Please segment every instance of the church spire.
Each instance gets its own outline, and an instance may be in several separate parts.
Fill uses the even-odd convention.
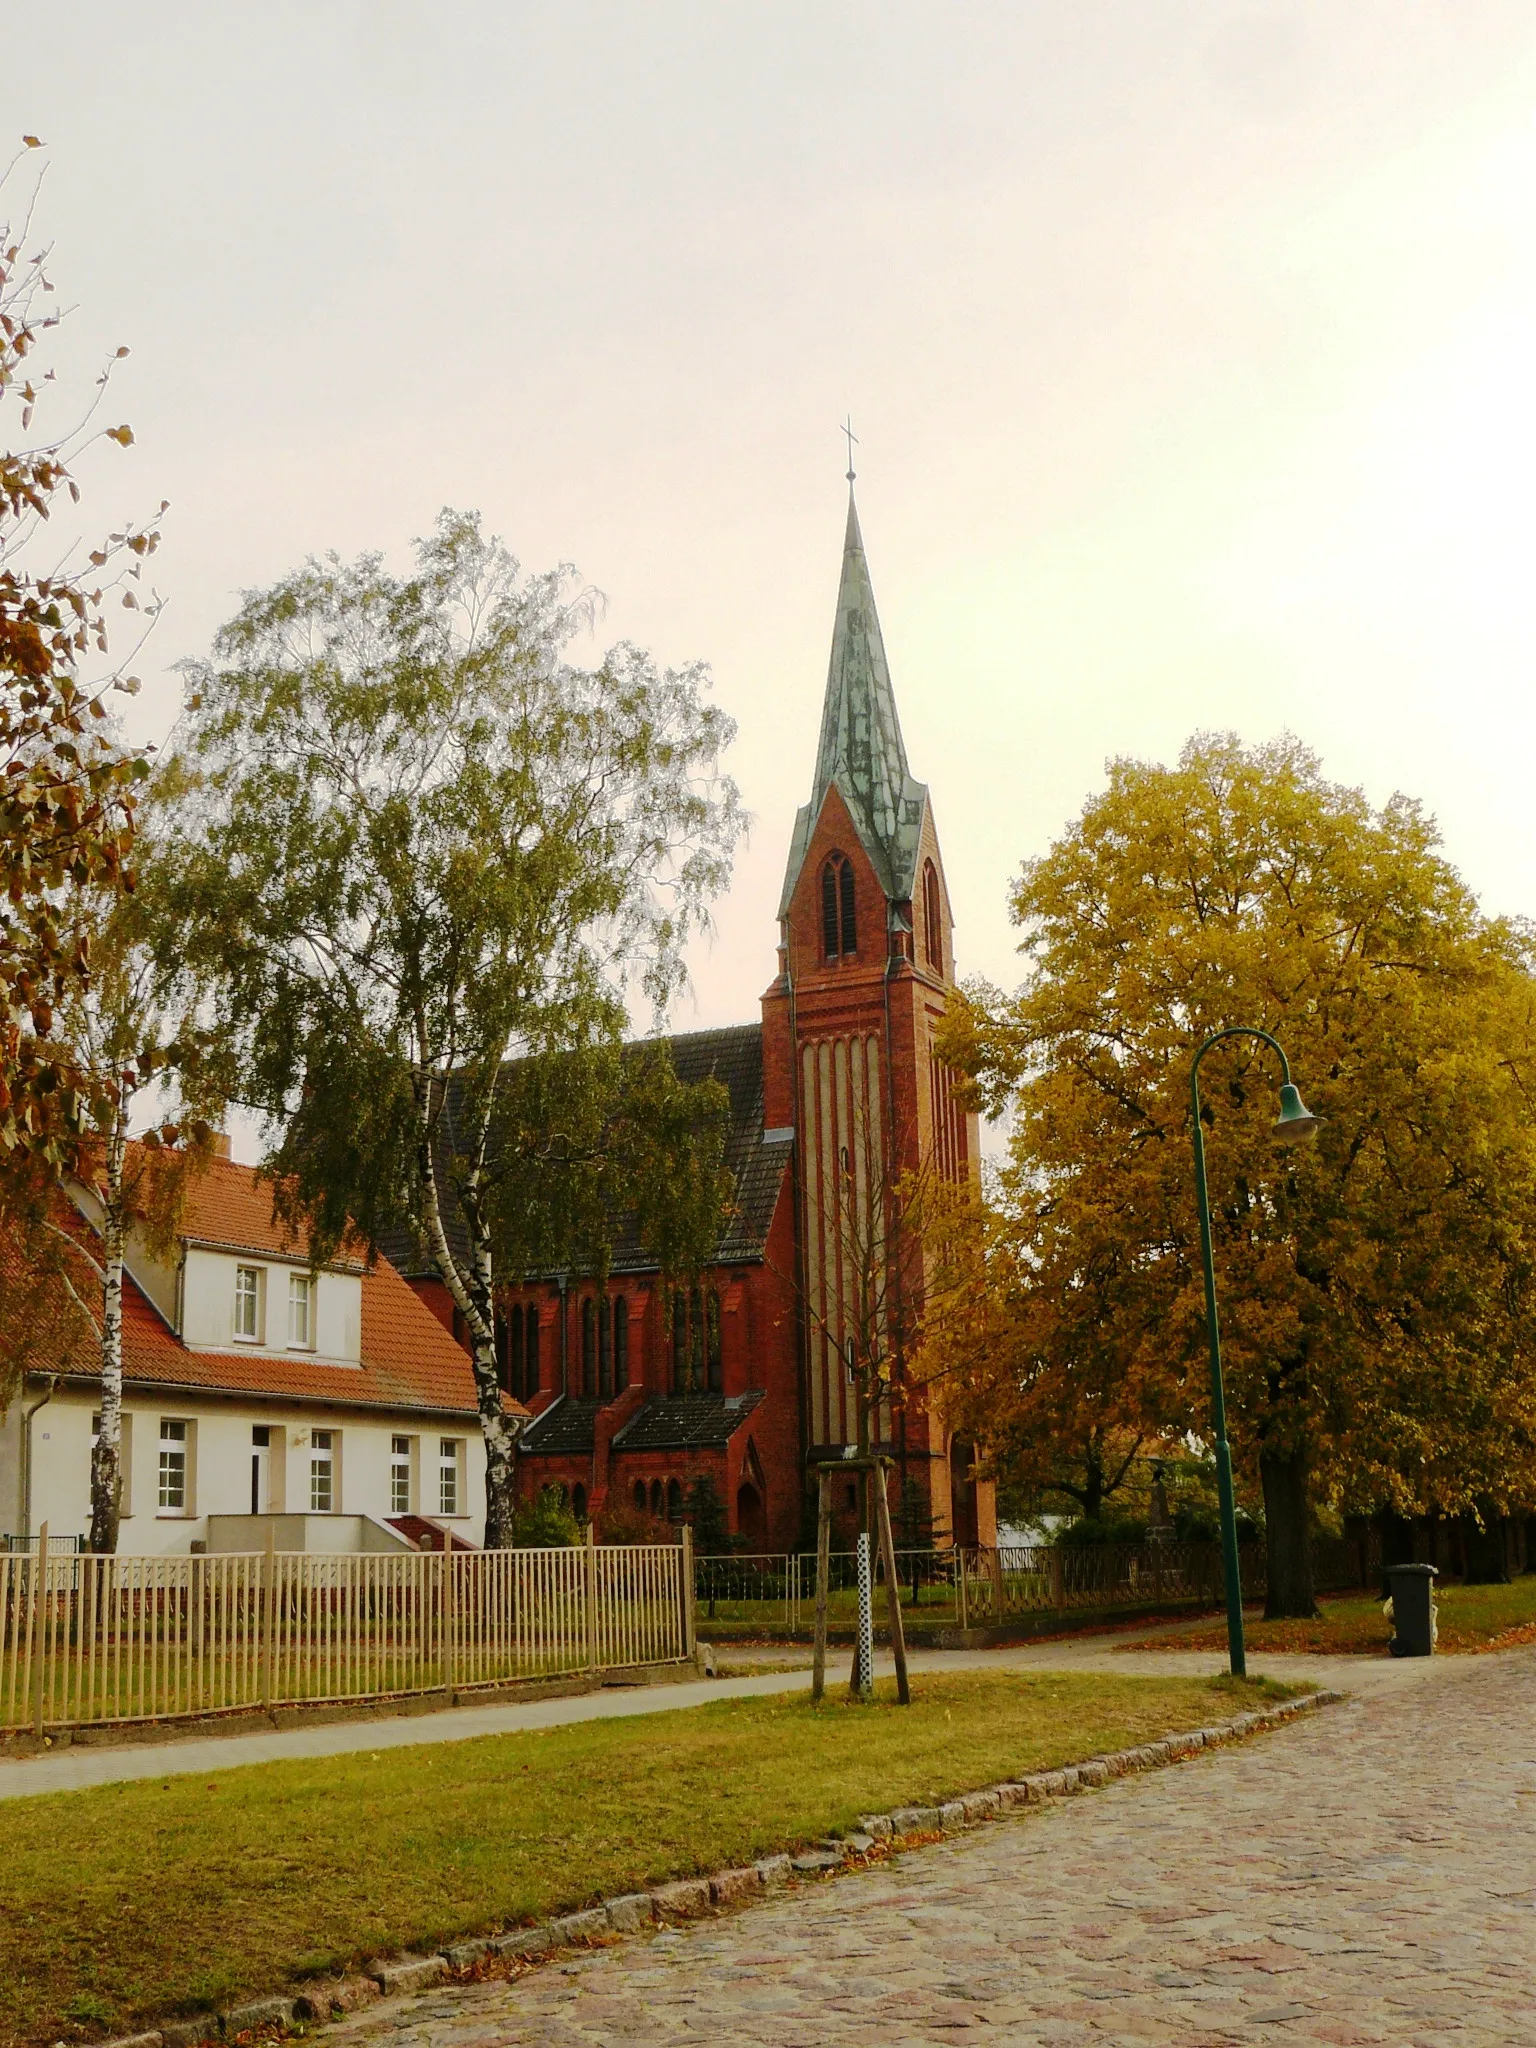
[[[797,881],[814,822],[832,785],[839,789],[890,900],[904,903],[911,895],[926,789],[910,775],[851,483],[834,632],[811,801],[798,815],[780,910],[784,914]]]

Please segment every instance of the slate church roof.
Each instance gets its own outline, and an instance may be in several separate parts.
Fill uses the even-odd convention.
[[[612,1439],[615,1452],[710,1448],[723,1448],[764,1397],[763,1390],[752,1390],[733,1397],[711,1392],[668,1395],[649,1401]]]
[[[704,1392],[653,1396],[611,1439],[614,1455],[633,1452],[723,1449],[765,1396],[761,1389],[733,1396]],[[520,1455],[587,1455],[594,1449],[596,1420],[602,1401],[564,1398],[555,1402],[530,1424],[517,1443]]]
[[[913,897],[920,832],[928,789],[910,774],[851,485],[847,528],[823,717],[811,802],[797,813],[778,916],[786,916],[827,790],[835,783],[845,800],[866,851],[891,902],[905,902]]]
[[[688,1086],[711,1078],[725,1086],[730,1102],[723,1160],[734,1182],[735,1198],[726,1216],[713,1258],[719,1264],[756,1261],[762,1258],[790,1155],[791,1143],[787,1132],[765,1139],[763,1116],[763,1055],[760,1023],[677,1034],[659,1041],[668,1048],[679,1079]],[[429,1277],[437,1270],[423,1248],[408,1231],[389,1233],[381,1247],[397,1269],[411,1277]],[[610,1270],[616,1273],[655,1271],[657,1259],[630,1225],[620,1225],[612,1249]],[[636,1051],[653,1041],[636,1041]],[[450,1238],[458,1235],[450,1217]]]

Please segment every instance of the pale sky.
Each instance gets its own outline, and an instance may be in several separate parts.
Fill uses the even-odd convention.
[[[966,970],[1016,979],[1007,879],[1075,815],[1116,753],[1168,760],[1198,727],[1300,734],[1336,779],[1419,795],[1440,819],[1450,854],[1491,910],[1536,912],[1529,784],[1536,755],[1536,8],[1527,0],[950,0],[754,5],[321,0],[251,7],[10,0],[2,131],[41,133],[51,156],[42,208],[78,364],[131,344],[111,410],[135,426],[137,447],[91,462],[88,505],[104,521],[172,500],[156,574],[169,603],[148,655],[135,732],[161,738],[178,701],[173,662],[202,651],[243,588],[271,581],[313,549],[404,551],[445,503],[478,508],[529,566],[570,559],[609,596],[603,638],[634,637],[667,662],[704,657],[742,731],[730,762],[755,823],[678,1027],[748,1020],[774,968],[774,911],[795,807],[809,792],[843,528],[844,410],[859,433],[859,506],[913,772],[931,785]]]

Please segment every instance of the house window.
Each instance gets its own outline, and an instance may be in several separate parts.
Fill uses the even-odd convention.
[[[588,1520],[586,1488],[579,1482],[573,1486],[571,1499],[572,1513],[577,1521],[584,1524]]]
[[[190,1425],[186,1420],[163,1418],[160,1427],[158,1489],[158,1511],[168,1514],[185,1514],[189,1511],[188,1453]]]
[[[667,1482],[666,1494],[667,1516],[674,1523],[681,1522],[683,1514],[683,1497],[680,1482],[674,1478]]]
[[[241,1341],[259,1342],[261,1334],[260,1317],[261,1269],[240,1265],[236,1270],[234,1313],[234,1336]]]
[[[615,1298],[612,1308],[613,1381],[615,1393],[621,1394],[627,1390],[629,1383],[629,1303],[624,1295]]]
[[[599,1344],[598,1387],[600,1397],[605,1400],[611,1399],[614,1392],[613,1313],[612,1298],[604,1294],[599,1303],[598,1318],[598,1340]]]
[[[933,860],[925,862],[923,877],[924,942],[925,955],[928,965],[942,975],[944,968],[942,917],[942,904],[937,871]]]
[[[310,1454],[310,1512],[329,1513],[334,1510],[336,1501],[336,1440],[339,1432],[317,1429],[311,1431]]]
[[[824,953],[828,960],[853,955],[857,948],[855,880],[852,865],[842,853],[834,852],[827,858],[822,871],[822,917]]]
[[[289,1348],[312,1349],[314,1344],[314,1275],[307,1273],[291,1273],[289,1277]]]
[[[456,1439],[441,1439],[439,1443],[439,1490],[438,1512],[445,1516],[458,1516],[461,1512],[461,1478],[462,1442]]]
[[[647,1489],[644,1481],[638,1479],[633,1485],[633,1501],[636,1512],[643,1515],[647,1512]]]
[[[412,1511],[412,1440],[409,1436],[396,1435],[391,1440],[390,1496],[391,1500],[391,1514],[406,1515]]]
[[[659,1479],[652,1482],[650,1506],[652,1515],[659,1520],[664,1512],[664,1492],[662,1483]]]

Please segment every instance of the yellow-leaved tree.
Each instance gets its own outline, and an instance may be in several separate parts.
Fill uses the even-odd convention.
[[[1290,737],[1249,750],[1228,734],[1192,739],[1175,768],[1117,761],[1106,788],[1046,855],[1025,865],[1012,896],[1028,977],[1012,998],[978,986],[951,1012],[944,1049],[993,1112],[1014,1111],[1010,1164],[988,1211],[953,1215],[938,1241],[922,1363],[960,1428],[1035,1479],[1171,1427],[1209,1434],[1209,1397],[1189,1118],[1191,1060],[1207,1035],[1228,1025],[1261,1026],[1281,1041],[1321,1129],[1313,1146],[1280,1152],[1270,1141],[1279,1075],[1271,1052],[1247,1039],[1216,1049],[1201,1070],[1232,1454],[1268,1534],[1269,1614],[1313,1612],[1308,1530],[1317,1506],[1488,1514],[1536,1508],[1536,1332],[1532,1287],[1536,1224],[1536,995],[1529,930],[1485,917],[1441,852],[1434,823],[1406,797],[1374,809],[1360,792],[1326,782],[1315,757]]]

